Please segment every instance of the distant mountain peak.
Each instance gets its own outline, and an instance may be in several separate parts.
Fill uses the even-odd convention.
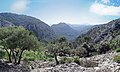
[[[64,22],[59,22],[61,23],[57,23],[60,24],[67,24]]]
[[[77,37],[79,34],[80,33],[76,30],[75,30],[67,24],[63,22],[61,22],[57,24],[54,24],[51,26],[54,31],[58,37],[64,36],[65,37],[69,40],[74,40],[76,37],[77,39]]]
[[[64,22],[59,22],[61,23],[57,23],[60,24],[67,24]]]
[[[57,24],[54,24],[51,27],[55,27],[55,28],[58,27],[65,30],[65,29],[72,29],[67,23],[61,22]],[[64,29],[64,28],[66,28]]]
[[[57,24],[60,25],[65,25],[69,26],[69,24],[64,22],[60,22],[60,23]]]

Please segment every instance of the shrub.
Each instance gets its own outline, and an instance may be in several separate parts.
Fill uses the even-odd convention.
[[[100,54],[104,54],[111,49],[109,44],[105,43],[103,44],[102,44],[100,48],[99,47],[98,51]]]
[[[88,52],[87,51],[84,47],[78,47],[75,52],[76,55],[80,57],[86,57]]]
[[[80,61],[79,57],[74,57],[74,62],[78,64],[79,65],[80,65]]]
[[[117,52],[120,52],[120,48],[118,48],[114,50]]]
[[[23,60],[28,61],[40,60],[47,61],[52,61],[53,59],[51,56],[47,55],[43,52],[31,51],[25,51],[23,54]]]
[[[68,63],[69,63],[73,62],[73,58],[62,57],[60,61],[61,64]]]
[[[69,57],[62,57],[60,61],[61,64],[74,62],[79,65],[83,66],[84,67],[97,67],[98,65],[99,64],[95,62],[90,60],[84,59],[86,60],[80,60],[80,58],[78,57],[71,58]]]
[[[118,62],[116,63],[120,63],[120,56],[119,55],[115,55],[117,56],[114,56],[113,61]]]

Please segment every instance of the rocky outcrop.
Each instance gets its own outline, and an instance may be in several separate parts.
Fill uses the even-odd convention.
[[[97,65],[99,66],[94,67],[96,66],[92,67],[93,66],[89,67],[84,67],[79,65],[75,63],[71,63],[61,64],[54,67],[53,66],[40,68],[32,69],[31,72],[120,72],[120,64],[113,61],[113,57],[117,54],[119,53],[112,52],[110,53],[103,54],[101,55],[97,55],[92,57],[86,58],[81,58],[81,60],[88,60],[93,61],[99,64]]]

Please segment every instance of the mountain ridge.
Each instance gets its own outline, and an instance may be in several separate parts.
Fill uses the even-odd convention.
[[[115,36],[116,30],[115,29],[117,29],[119,31],[119,27],[120,27],[120,18],[117,19],[115,20],[113,20],[105,24],[95,25],[85,34],[80,35],[76,40],[78,41],[81,40],[84,37],[88,36],[91,37],[91,41],[92,43],[103,43],[104,41],[106,42],[107,41],[109,42],[111,40],[118,35],[116,34],[116,36]],[[109,40],[109,41],[108,40]]]
[[[55,34],[51,27],[45,23],[38,19],[37,18],[25,15],[16,14],[12,13],[0,13],[1,20],[2,18],[5,22],[6,21],[10,22],[16,26],[22,26],[26,28],[31,31],[33,31],[38,38],[39,39],[48,41],[54,39],[55,35]]]
[[[58,23],[60,24],[54,24],[51,26],[54,31],[58,37],[63,36],[67,38],[69,40],[74,40],[79,34],[80,33],[76,30],[75,30],[67,24],[62,22]]]

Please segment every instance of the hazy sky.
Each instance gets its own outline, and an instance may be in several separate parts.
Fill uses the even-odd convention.
[[[48,24],[51,25],[51,24],[55,24],[60,22],[64,22],[74,24],[82,24],[86,23],[93,24],[98,24],[105,23],[114,19],[120,18],[120,0],[0,0],[0,12],[10,12],[15,13],[24,14],[36,17]]]

